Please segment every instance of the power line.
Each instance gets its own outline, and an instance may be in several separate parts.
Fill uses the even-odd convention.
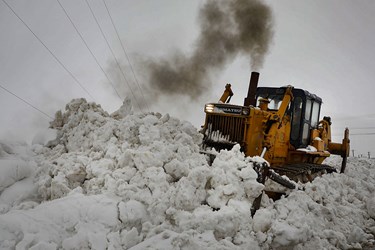
[[[145,103],[148,110],[150,113],[150,110],[146,99],[144,95],[134,71],[131,63],[129,58],[122,41],[119,35],[119,33],[117,29],[115,24],[114,23],[113,19],[110,13],[106,3],[105,0],[102,0],[104,4],[111,21],[112,24],[116,33],[118,39],[121,45],[123,51],[125,55],[130,66],[130,68],[132,72],[134,79],[137,85],[140,90]]]
[[[349,128],[352,130],[360,130],[365,129],[363,130],[368,129],[375,129],[375,127],[355,127],[353,128]]]
[[[99,67],[108,80],[112,87],[115,91],[117,95],[120,99],[122,101],[123,99],[119,94],[113,83],[109,78],[107,74],[104,70],[102,66],[100,65],[98,60],[91,50],[81,34],[76,26],[70,17],[66,10],[61,3],[60,0],[57,0],[57,1],[65,14],[74,28],[84,44],[89,51],[92,56]]]
[[[363,135],[375,135],[375,132],[370,132],[368,133],[358,133],[350,134],[350,136]]]
[[[0,88],[1,88],[10,94],[14,96],[31,107],[39,112],[45,116],[53,120],[55,118],[53,118],[46,113],[41,110],[25,100],[12,92],[7,89],[0,84]]]
[[[375,114],[373,113],[371,114],[365,114],[353,116],[336,117],[335,120],[338,121],[344,121],[357,120],[361,118],[375,119],[373,118],[375,118]]]
[[[116,63],[121,72],[121,73],[131,92],[131,93],[137,104],[139,109],[143,112],[141,106],[140,106],[136,97],[121,67],[106,37],[91,7],[88,1],[89,0],[85,0],[86,3],[99,29],[106,43],[109,48],[112,55],[115,60]]]
[[[355,130],[371,130],[375,129],[375,127],[348,127],[350,131]],[[345,129],[342,127],[338,127],[340,128],[334,128],[335,131]]]
[[[349,136],[349,137],[354,136],[358,136],[371,135],[375,135],[375,132],[369,132],[367,133],[351,133]],[[336,137],[340,137],[343,135],[334,134],[332,136]]]
[[[93,96],[87,91],[87,90],[72,73],[72,72],[67,69],[66,67],[55,55],[46,45],[32,30],[26,23],[14,10],[5,0],[2,0],[4,3],[13,13],[27,28],[34,36],[44,47],[52,56],[70,75],[79,86],[94,100]]]

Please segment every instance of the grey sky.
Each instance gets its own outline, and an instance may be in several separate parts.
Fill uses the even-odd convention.
[[[366,155],[369,150],[375,155],[375,135],[353,135],[367,133],[375,133],[375,129],[361,129],[375,126],[374,78],[375,38],[375,2],[370,0],[354,1],[331,0],[327,1],[267,0],[274,14],[274,39],[260,74],[260,86],[281,86],[289,84],[305,89],[320,96],[324,102],[321,115],[332,116],[334,140],[340,141],[345,125],[351,128],[352,150]],[[52,116],[73,98],[83,97],[93,101],[6,6],[4,2],[0,0],[0,84]],[[174,51],[191,52],[199,32],[197,19],[199,8],[203,5],[203,1],[148,0],[124,1],[106,0],[107,4],[141,85],[148,78],[138,63],[148,58],[164,58]],[[6,0],[15,11],[90,93],[96,102],[101,104],[105,110],[112,112],[121,105],[121,101],[79,37],[57,2],[49,0]],[[158,103],[148,103],[152,111],[168,113],[191,122],[198,127],[204,122],[203,103],[217,100],[228,82],[232,84],[235,95],[232,99],[232,103],[242,104],[247,87],[251,68],[247,57],[240,56],[227,65],[225,70],[212,77],[213,87],[211,92],[203,94],[199,101],[191,101],[188,96],[162,97]],[[99,62],[119,90],[122,97],[126,94],[132,96],[126,83],[121,78],[121,73],[113,64],[114,60],[84,0],[60,0]],[[0,88],[0,110],[1,114],[0,138],[24,139],[30,141],[37,130],[48,126],[48,119]],[[115,54],[122,62],[130,85],[139,102],[143,102],[141,94],[130,73],[129,68],[102,0],[88,0]],[[152,95],[152,89],[144,89],[145,97]],[[139,111],[135,103],[135,110]]]

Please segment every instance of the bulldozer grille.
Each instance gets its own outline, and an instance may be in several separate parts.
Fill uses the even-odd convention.
[[[242,117],[215,115],[207,115],[205,135],[205,145],[212,146],[216,148],[219,147],[220,149],[224,148],[228,148],[232,146],[237,143],[242,144],[244,135],[244,127],[245,119]]]

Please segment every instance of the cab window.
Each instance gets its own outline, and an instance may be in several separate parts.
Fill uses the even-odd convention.
[[[319,120],[320,107],[320,103],[316,102],[314,102],[313,105],[312,115],[311,122],[311,126],[315,128],[317,127]]]
[[[311,111],[312,101],[308,99],[306,102],[305,116],[305,120],[309,121],[310,119]]]
[[[303,102],[301,97],[296,97],[294,101],[293,114],[291,137],[292,140],[296,140],[299,138],[300,132],[300,126],[301,120],[302,108]]]
[[[270,102],[268,106],[269,109],[272,110],[278,110],[280,107],[282,102],[283,96],[284,95],[277,95],[266,94],[258,96],[257,101],[257,106],[259,106],[259,99],[261,98],[265,98],[269,100]]]

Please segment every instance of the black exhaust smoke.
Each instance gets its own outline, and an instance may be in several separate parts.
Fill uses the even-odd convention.
[[[196,46],[191,56],[178,52],[170,56],[170,58],[159,60],[150,60],[146,63],[149,77],[149,85],[148,87],[156,99],[160,94],[170,95],[181,94],[190,96],[193,100],[211,88],[210,75],[223,69],[225,65],[239,55],[248,57],[251,63],[251,68],[258,70],[263,64],[264,58],[268,51],[273,35],[272,24],[273,26],[272,13],[269,7],[261,0],[207,0],[200,12],[199,19],[201,32],[195,44]]]

